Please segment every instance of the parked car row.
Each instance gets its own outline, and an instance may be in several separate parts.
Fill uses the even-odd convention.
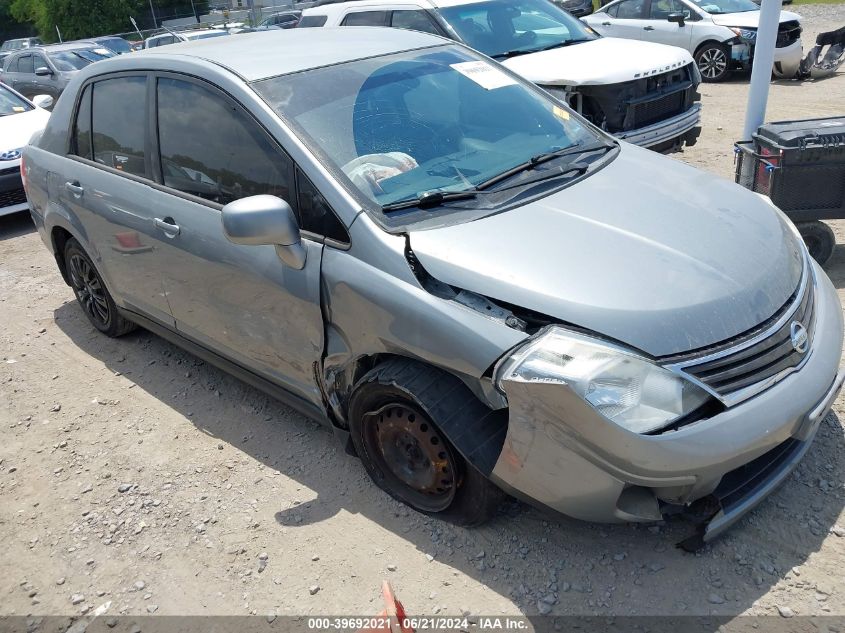
[[[74,76],[44,130],[23,151],[22,173],[34,223],[92,326],[107,336],[121,336],[140,324],[327,424],[383,490],[418,511],[470,526],[494,513],[502,490],[574,517],[594,521],[657,521],[668,515],[687,514],[699,527],[681,546],[694,550],[729,527],[786,480],[806,452],[842,386],[843,312],[834,286],[809,255],[793,224],[764,197],[663,156],[617,140],[524,76],[524,68],[499,64],[468,46],[426,33],[362,27],[270,32],[176,44],[92,63]],[[581,41],[589,32],[579,24],[519,0],[499,15],[491,2],[448,5],[463,38],[474,32],[466,20],[487,27],[498,45],[506,22],[520,26],[507,50],[529,51],[533,42]],[[529,39],[521,19],[551,26]],[[598,46],[589,38],[571,48]]]
[[[750,0],[615,0],[583,20],[600,34],[610,37],[649,41],[680,47],[692,53],[704,81],[714,82],[723,81],[733,69],[750,70],[755,45],[760,13],[759,6]],[[790,78],[796,76],[802,56],[800,16],[794,13],[781,11],[773,71],[776,76]]]
[[[40,132],[46,125],[50,115],[46,108],[52,107],[52,97],[40,94],[33,102],[0,82],[0,216],[26,210],[28,206],[22,182],[20,169],[22,150],[36,132]]]
[[[46,94],[57,100],[75,73],[92,63],[115,56],[114,52],[99,44],[88,42],[73,42],[71,43],[29,47],[8,55],[3,62],[0,80],[30,100],[37,95]]]
[[[357,0],[345,2],[324,2],[304,11],[299,26],[388,26],[432,33],[461,42],[496,60],[554,95],[598,127],[634,144],[661,150],[694,144],[700,133],[699,73],[690,54],[682,49],[648,42],[636,42],[603,37],[549,0],[409,0],[399,8],[390,0]]]

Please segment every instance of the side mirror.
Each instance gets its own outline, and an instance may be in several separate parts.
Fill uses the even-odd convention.
[[[42,66],[35,69],[35,75],[38,76],[49,76],[53,74],[53,71],[47,67],[43,66]]]
[[[676,23],[680,26],[685,26],[685,17],[684,13],[680,12],[673,12],[668,15],[667,20],[670,22]]]
[[[221,213],[224,233],[229,241],[243,245],[273,245],[280,259],[289,266],[296,269],[303,269],[306,259],[306,251],[301,242],[300,228],[292,210],[286,202],[277,197],[269,195],[257,195],[234,201],[224,206]]]
[[[31,101],[38,107],[45,109],[49,109],[54,105],[54,100],[52,96],[44,94],[36,95]]]

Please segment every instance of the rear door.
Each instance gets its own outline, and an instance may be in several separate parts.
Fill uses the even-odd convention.
[[[118,304],[170,327],[174,325],[164,291],[162,267],[167,264],[169,238],[156,227],[153,219],[162,211],[154,206],[151,173],[147,76],[143,73],[119,75],[88,83],[76,105],[69,158],[61,173],[52,175],[56,197],[60,203],[78,217],[85,228],[90,253]]]
[[[299,210],[296,169],[292,160],[245,108],[207,82],[174,74],[160,74],[157,79],[158,161],[164,188],[154,194],[153,206],[167,210],[166,222],[179,227],[172,233],[164,278],[167,297],[180,332],[209,349],[285,387],[289,391],[320,407],[322,398],[315,381],[314,366],[322,356],[324,324],[320,304],[320,271],[323,243],[307,233],[302,242],[307,251],[305,267],[299,271],[283,264],[272,246],[246,246],[230,243],[222,231],[221,207],[231,201],[252,195],[269,194],[286,200],[295,210]]]
[[[31,92],[34,76],[33,59],[31,53],[25,53],[18,56],[13,62],[8,75],[4,73],[5,82],[14,89],[28,98],[34,96]]]

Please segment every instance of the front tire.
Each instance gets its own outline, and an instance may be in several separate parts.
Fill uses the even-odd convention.
[[[69,238],[65,246],[64,257],[69,280],[78,302],[89,321],[96,329],[110,337],[119,337],[133,330],[138,326],[120,316],[116,306],[101,277],[89,256],[83,249],[77,240]]]
[[[713,42],[708,42],[701,46],[694,54],[694,60],[700,72],[704,82],[713,83],[717,83],[723,81],[728,75],[730,71],[731,53],[729,48],[721,43]]]
[[[441,431],[437,423],[441,412],[463,410],[476,398],[463,383],[455,377],[418,362],[404,359],[394,359],[374,368],[359,381],[350,400],[349,419],[351,439],[366,470],[375,483],[393,497],[420,512],[466,527],[482,524],[493,515],[504,497],[502,492],[458,453]]]

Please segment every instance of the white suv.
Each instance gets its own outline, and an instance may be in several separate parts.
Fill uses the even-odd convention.
[[[724,80],[732,69],[747,69],[751,66],[760,13],[760,7],[751,0],[618,0],[609,4],[593,15],[586,16],[583,20],[601,34],[610,37],[647,41],[682,47],[692,53],[704,80],[708,82],[716,82]],[[793,77],[798,69],[802,55],[800,16],[784,10],[781,14],[773,72],[780,77]]]
[[[699,73],[689,53],[676,47],[602,37],[577,19],[547,0],[359,0],[338,2],[324,1],[304,11],[298,28],[324,26],[388,26],[432,33],[462,42],[499,61],[516,73],[539,85],[562,101],[566,102],[597,126],[624,140],[657,150],[674,150],[684,143],[692,146],[700,133]]]

